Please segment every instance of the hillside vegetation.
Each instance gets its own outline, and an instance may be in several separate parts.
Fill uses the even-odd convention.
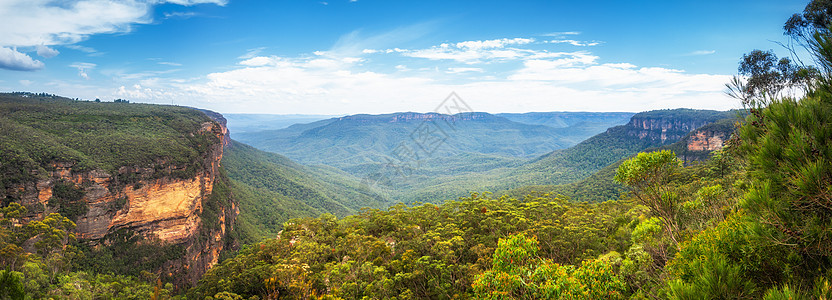
[[[212,143],[210,135],[195,135],[202,123],[211,121],[205,114],[189,108],[141,104],[83,102],[50,95],[20,94],[0,94],[0,181],[0,196],[6,204],[17,196],[6,188],[43,176],[54,168],[56,162],[72,162],[76,171],[101,169],[118,177],[118,168],[125,166],[152,166],[161,169],[171,166],[177,166],[179,176],[192,176],[200,166],[200,150]]]
[[[300,165],[278,154],[264,152],[247,145],[234,141],[227,149],[223,160],[223,164],[231,181],[231,190],[238,199],[241,212],[238,223],[244,241],[251,242],[264,237],[274,237],[288,219],[304,216],[316,216],[326,212],[341,217],[358,212],[362,207],[385,207],[389,205],[383,198],[358,181],[344,174],[328,173]]]
[[[134,191],[151,185],[161,193],[166,184],[179,180],[201,183],[194,178],[212,168],[205,161],[219,158],[221,145],[217,133],[204,128],[220,128],[211,118],[223,118],[219,114],[182,107],[139,104],[78,101],[48,94],[15,93],[0,96],[0,198],[0,270],[0,299],[24,294],[30,298],[113,298],[146,299],[167,296],[188,286],[181,272],[199,267],[191,253],[209,253],[226,249],[218,255],[230,256],[240,243],[253,243],[276,235],[288,219],[303,216],[315,216],[328,212],[342,217],[356,212],[362,207],[386,207],[388,203],[347,175],[329,170],[304,167],[276,154],[266,153],[233,141],[226,147],[213,181],[201,181],[202,185],[212,184],[211,193],[200,200],[192,241],[166,244],[153,235],[136,234],[136,224],[108,233],[100,239],[81,238],[90,231],[75,225],[91,211],[102,217],[124,214],[130,200],[125,196],[117,199],[101,198],[101,193],[117,195],[123,190]],[[196,195],[181,195],[180,204],[204,191],[204,186],[197,186]],[[163,229],[170,220],[163,220],[148,227]],[[39,194],[47,189],[52,196],[45,203]],[[184,261],[183,271],[175,268],[173,261]],[[107,186],[94,186],[101,177]],[[230,224],[222,230],[217,227],[226,221]],[[70,179],[53,180],[57,174]],[[225,248],[213,247],[211,243],[222,244]],[[241,215],[233,219],[237,208]]]
[[[455,299],[832,299],[832,197],[832,78],[832,36],[828,2],[814,1],[786,24],[787,33],[810,49],[822,70],[797,66],[781,60],[778,68],[770,56],[746,56],[740,70],[749,80],[735,80],[736,95],[749,109],[732,140],[702,163],[685,164],[671,148],[626,155],[637,146],[608,154],[601,145],[617,142],[614,137],[599,137],[584,144],[584,152],[557,152],[532,163],[541,163],[553,158],[592,156],[602,154],[603,158],[569,162],[577,166],[601,169],[630,192],[623,200],[595,203],[571,202],[549,194],[512,198],[478,194],[437,205],[394,206],[386,210],[366,210],[360,214],[339,219],[331,215],[290,220],[279,237],[251,246],[207,274],[188,296],[345,299]],[[798,99],[776,97],[787,88],[805,89],[806,95]]]
[[[635,125],[635,121],[625,125],[615,126],[576,145],[566,149],[554,151],[534,159],[512,166],[500,167],[481,171],[467,172],[455,176],[429,177],[419,178],[420,173],[416,172],[405,180],[391,184],[403,194],[399,199],[412,199],[417,201],[438,203],[436,199],[452,199],[465,196],[472,192],[493,191],[500,193],[504,191],[531,186],[546,185],[550,186],[567,184],[585,179],[613,163],[649,148],[669,145],[677,141],[699,126],[720,120],[736,117],[737,112],[731,112],[704,110],[677,109],[645,112],[634,115],[631,120],[646,120],[669,126],[670,130],[663,130],[659,127],[645,129]],[[663,133],[667,138],[661,139]]]
[[[384,210],[369,210],[341,219],[331,215],[290,220],[277,238],[253,245],[211,271],[189,295],[196,298],[213,295],[314,297],[392,299],[414,298],[539,299],[623,299],[628,298],[719,299],[729,294],[741,299],[824,299],[832,295],[827,234],[832,228],[825,205],[832,165],[824,159],[831,154],[832,135],[823,129],[832,125],[826,117],[832,109],[832,93],[816,92],[801,101],[779,100],[747,118],[740,131],[738,141],[703,163],[685,166],[671,150],[644,152],[622,162],[614,171],[615,180],[633,192],[626,200],[597,203],[571,202],[550,194],[513,198],[474,194],[456,201],[408,207],[401,205]],[[796,155],[808,151],[824,153],[816,156]]]

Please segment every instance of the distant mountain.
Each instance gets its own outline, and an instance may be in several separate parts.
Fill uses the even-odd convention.
[[[325,164],[346,170],[367,165],[384,163],[390,160],[401,160],[401,149],[412,153],[411,160],[427,164],[429,169],[431,160],[443,157],[474,156],[501,156],[515,163],[511,158],[531,158],[554,150],[567,148],[594,134],[602,118],[583,117],[586,121],[572,122],[567,113],[556,113],[571,121],[565,127],[557,128],[545,125],[516,122],[503,117],[486,113],[465,113],[452,116],[433,113],[397,113],[380,115],[355,115],[328,119],[306,124],[296,124],[284,129],[235,134],[235,138],[260,149],[281,154],[305,164]],[[509,114],[513,118],[522,118]]]
[[[532,185],[557,185],[580,181],[585,179],[611,164],[645,149],[673,144],[683,138],[696,129],[715,122],[737,116],[736,112],[729,111],[696,110],[688,109],[651,111],[635,114],[626,125],[615,126],[568,149],[557,150],[515,167],[498,168],[486,172],[463,174],[456,176],[437,178],[421,183],[401,198],[419,201],[429,201],[433,199],[452,199],[472,192],[491,191],[495,192]]]
[[[564,128],[580,126],[582,124],[596,124],[603,127],[602,131],[610,127],[627,123],[635,113],[629,112],[530,112],[528,113],[500,113],[495,115],[520,123],[536,125],[544,125],[555,128]]]
[[[584,180],[605,167],[642,150],[674,143],[699,127],[735,115],[731,112],[683,109],[644,112],[632,115],[626,122],[616,118],[626,117],[629,113],[542,113],[493,115],[485,113],[470,113],[451,116],[432,113],[401,113],[381,115],[354,115],[295,125],[279,130],[235,134],[235,138],[264,150],[283,154],[293,160],[309,165],[328,165],[353,176],[376,183],[376,190],[393,201],[439,202],[466,195],[470,192],[501,191],[532,185],[559,185]],[[595,131],[606,122],[627,123],[613,127],[593,136],[582,136]],[[421,140],[420,134],[428,135],[428,139]],[[430,137],[439,142],[430,144]]]
[[[619,165],[624,161],[632,157],[635,153],[615,162],[603,168],[585,179],[564,184],[550,185],[531,185],[499,193],[515,197],[522,197],[529,194],[536,194],[551,193],[564,195],[576,201],[602,202],[604,201],[618,199],[621,194],[627,192],[626,188],[613,180]],[[724,117],[711,123],[706,124],[688,133],[676,142],[656,147],[640,150],[643,151],[672,150],[686,164],[693,164],[707,160],[713,151],[721,149],[731,137],[735,130],[735,123],[740,120],[737,111],[706,116],[704,120],[713,120],[713,117]],[[650,114],[643,114],[642,118],[650,117]],[[642,125],[644,120],[640,118]]]
[[[562,137],[571,141],[576,144],[592,136],[603,132],[611,127],[626,124],[635,113],[627,112],[531,112],[527,113],[503,113],[495,115],[520,123],[534,125],[542,125],[557,128]]]
[[[228,129],[235,133],[251,132],[283,129],[295,124],[309,123],[334,117],[333,115],[311,115],[293,114],[289,115],[267,114],[230,114],[226,113],[222,115],[228,120]]]
[[[315,217],[323,213],[331,213],[340,217],[355,213],[362,207],[384,208],[390,204],[382,197],[355,178],[345,173],[324,168],[308,167],[298,164],[283,156],[258,150],[250,146],[232,140],[222,161],[224,167],[231,181],[231,188],[239,202],[241,213],[238,218],[239,231],[245,242],[251,242],[259,238],[273,236],[281,229],[284,222],[292,218],[305,217]]]

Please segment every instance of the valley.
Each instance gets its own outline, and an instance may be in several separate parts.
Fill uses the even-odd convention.
[[[442,1],[38,0],[2,0],[0,8],[0,76],[0,300],[61,299],[244,300],[451,299],[683,300],[698,299],[832,300],[832,1],[647,1],[637,5],[619,1]]]

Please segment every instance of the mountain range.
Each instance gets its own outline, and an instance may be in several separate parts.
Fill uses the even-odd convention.
[[[83,269],[139,276],[141,272],[167,272],[166,280],[182,286],[192,284],[226,253],[279,233],[290,219],[331,214],[337,218],[362,212],[363,208],[385,208],[398,202],[442,202],[485,190],[504,195],[537,191],[565,193],[585,201],[600,201],[612,198],[621,189],[610,181],[616,164],[637,152],[656,147],[671,147],[687,160],[698,160],[728,140],[735,112],[678,109],[635,113],[545,113],[509,114],[468,113],[453,115],[406,113],[379,115],[356,115],[325,119],[275,130],[229,133],[223,114],[177,106],[78,101],[48,94],[0,94],[0,199],[5,207],[16,202],[27,209],[16,222],[35,222],[57,212],[74,222],[79,249],[98,259],[82,259],[77,264]],[[35,251],[30,244],[20,244],[28,251]],[[249,146],[230,137],[253,144]],[[268,151],[286,151],[285,155]]]

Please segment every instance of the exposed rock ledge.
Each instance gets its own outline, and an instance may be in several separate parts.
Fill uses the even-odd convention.
[[[116,177],[102,170],[79,172],[73,170],[74,163],[55,163],[47,178],[17,188],[23,193],[23,204],[32,207],[45,207],[43,211],[33,211],[31,217],[39,217],[55,211],[48,204],[56,184],[60,182],[71,182],[85,190],[82,199],[87,205],[87,213],[76,218],[76,234],[79,239],[94,243],[119,229],[124,229],[171,244],[183,245],[186,249],[185,257],[167,264],[162,272],[175,276],[178,285],[196,282],[204,272],[217,263],[220,254],[224,249],[223,237],[232,229],[234,220],[239,211],[234,201],[228,201],[231,207],[221,207],[215,224],[207,228],[213,228],[210,232],[199,233],[204,221],[200,218],[204,203],[212,193],[214,184],[218,177],[224,147],[228,142],[228,132],[221,119],[216,121],[203,123],[198,134],[208,133],[217,136],[219,142],[209,146],[207,152],[202,155],[202,166],[193,177],[185,178],[169,175],[174,171],[179,170],[177,166],[169,166],[159,174],[151,167],[124,166],[120,168]],[[131,175],[140,180],[121,184],[117,177]]]

